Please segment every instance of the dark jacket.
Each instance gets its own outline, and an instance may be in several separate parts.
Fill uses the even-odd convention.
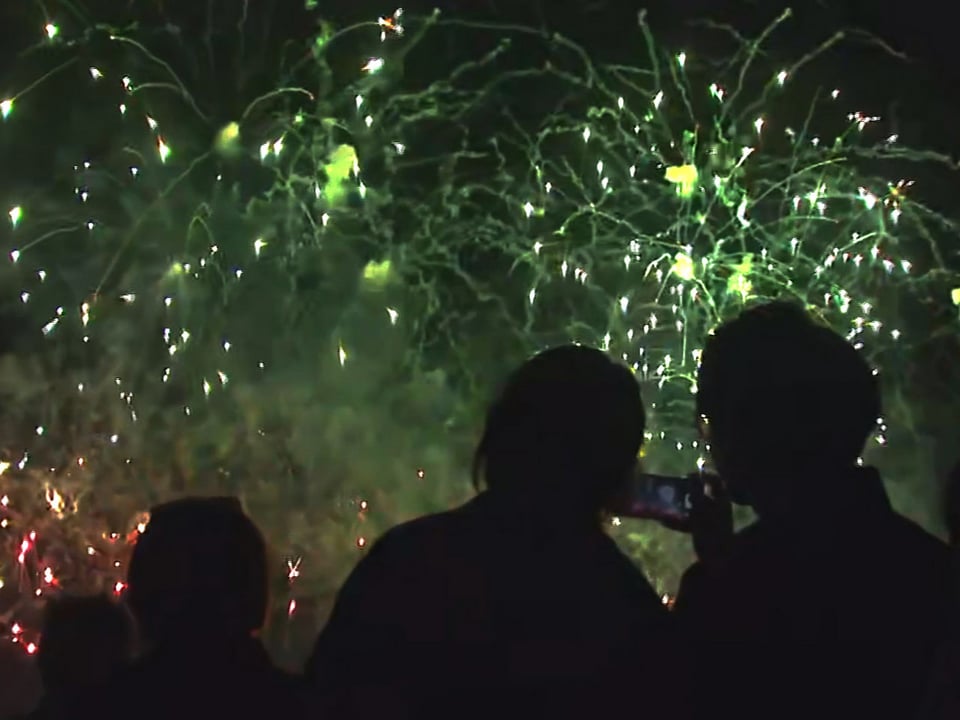
[[[737,535],[730,556],[714,567],[693,566],[685,576],[675,609],[694,651],[698,717],[721,718],[911,718],[916,712],[946,623],[949,586],[949,552],[944,544],[892,510],[878,473],[866,470],[811,484],[810,505],[795,523],[760,520]]]
[[[953,531],[952,549],[953,573],[951,615],[938,656],[932,671],[923,703],[917,716],[917,720],[954,720],[960,717],[960,547],[957,543],[960,539]]]
[[[333,615],[319,639],[307,668],[307,680],[322,713],[342,719],[392,717],[585,717],[623,706],[631,708],[634,717],[644,717],[643,707],[657,700],[669,707],[680,700],[666,683],[684,675],[672,662],[670,616],[647,581],[596,523],[573,530],[519,510],[488,491],[458,510],[419,519],[388,532],[358,565],[341,590]]]
[[[252,638],[244,638],[231,642],[216,642],[193,638],[183,643],[172,643],[142,658],[88,695],[87,702],[77,704],[71,717],[114,719],[135,717],[139,720],[208,720],[215,718],[234,720],[300,717],[298,679],[274,667],[260,642]]]
[[[13,643],[6,638],[0,638],[0,718],[16,717],[25,715],[38,704],[43,694],[43,690],[38,670],[36,666],[36,657],[26,653],[22,645]]]
[[[30,713],[23,716],[20,720],[63,720],[74,716],[73,709],[77,702],[84,702],[85,696],[83,691],[54,694],[47,693],[43,696],[37,707]]]
[[[960,717],[960,644],[955,634],[942,647],[932,672],[926,693],[915,720],[955,720]]]

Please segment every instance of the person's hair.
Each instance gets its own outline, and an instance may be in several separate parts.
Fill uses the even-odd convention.
[[[881,398],[878,379],[858,350],[843,338],[813,319],[802,307],[789,302],[779,301],[752,307],[719,328],[705,343],[698,376],[697,413],[709,423],[715,444],[728,443],[750,450],[760,464],[778,460],[784,467],[829,469],[855,464],[881,413]]]
[[[36,661],[46,692],[57,692],[88,686],[97,681],[108,677],[128,662],[133,654],[134,632],[132,620],[125,608],[105,595],[91,596],[65,596],[48,599],[44,611],[41,637]]]
[[[129,567],[127,601],[140,626],[142,635],[151,643],[161,642],[165,636],[200,633],[207,635],[245,635],[263,626],[268,600],[268,569],[266,545],[263,536],[235,498],[186,498],[154,508],[147,526],[134,548]]]
[[[597,349],[568,345],[546,350],[526,362],[510,376],[497,400],[489,408],[482,437],[475,452],[473,474],[476,487],[484,483],[492,490],[523,483],[540,483],[573,492],[584,500],[588,509],[595,510],[600,507],[635,462],[643,439],[645,416],[639,385],[630,371]]]

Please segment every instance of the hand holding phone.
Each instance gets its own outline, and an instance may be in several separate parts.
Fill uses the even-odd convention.
[[[695,476],[682,477],[659,475],[644,473],[635,473],[628,481],[622,493],[614,502],[611,509],[614,513],[621,516],[642,519],[655,519],[675,529],[681,530],[686,525],[693,507],[693,498],[698,480]]]
[[[725,485],[719,477],[709,474],[703,474],[697,493],[693,496],[692,509],[686,531],[691,533],[695,552],[699,560],[708,565],[715,564],[723,561],[730,551],[734,536],[734,526],[732,502]]]
[[[619,516],[640,519],[653,519],[673,530],[691,534],[695,551],[699,559],[708,564],[717,562],[727,555],[734,535],[732,507],[729,497],[719,477],[705,473],[694,473],[685,477],[657,475],[637,472],[627,482],[623,490],[610,506],[610,511]]]

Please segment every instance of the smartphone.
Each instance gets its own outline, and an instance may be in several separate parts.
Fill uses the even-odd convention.
[[[691,511],[695,477],[680,477],[659,475],[644,473],[637,473],[630,478],[624,492],[616,504],[614,511],[619,515],[626,517],[648,519],[682,521],[687,519]]]

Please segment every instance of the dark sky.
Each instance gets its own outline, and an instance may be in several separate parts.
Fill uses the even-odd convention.
[[[277,35],[294,35],[311,32],[310,18],[319,12],[328,14],[337,25],[374,18],[392,11],[395,3],[403,5],[408,13],[428,13],[436,6],[443,7],[445,15],[478,17],[550,27],[585,43],[597,53],[610,52],[630,56],[638,9],[645,8],[657,35],[681,43],[694,37],[690,25],[707,18],[728,23],[747,34],[758,31],[791,4],[795,15],[787,32],[778,35],[777,42],[799,51],[838,28],[859,28],[875,33],[933,73],[960,79],[960,63],[956,63],[955,28],[941,0],[798,0],[792,4],[779,0],[543,0],[349,0],[317,0],[317,10],[308,13],[303,7],[303,0],[255,0],[256,14],[274,15]],[[99,19],[137,7],[137,13],[155,18],[165,16],[185,29],[204,21],[210,6],[220,13],[235,12],[245,4],[242,0],[82,0],[73,4],[91,9],[90,15]],[[24,38],[16,36],[22,28],[35,24],[43,4],[26,1],[0,4],[0,76],[14,49],[22,47]]]
[[[801,56],[838,30],[848,30],[849,40],[830,60],[836,67],[820,67],[825,82],[836,82],[858,94],[877,114],[895,114],[902,123],[942,150],[960,151],[960,140],[954,130],[956,114],[953,88],[960,82],[960,67],[956,55],[956,31],[941,0],[797,0],[793,3],[777,0],[505,0],[411,0],[402,4],[408,14],[429,12],[434,6],[443,6],[445,15],[477,17],[544,26],[578,40],[596,56],[625,61],[644,62],[643,51],[637,27],[637,12],[643,7],[658,39],[679,47],[702,48],[717,39],[717,33],[706,34],[700,22],[707,19],[730,24],[745,35],[757,34],[788,7],[793,8],[793,18],[775,35],[770,49],[786,58]],[[366,20],[393,9],[376,0],[354,0],[333,12],[345,21]]]
[[[635,25],[637,11],[644,7],[655,29],[681,40],[691,22],[707,18],[729,23],[746,33],[758,31],[787,7],[793,8],[795,19],[791,24],[792,38],[799,46],[841,27],[862,29],[880,35],[898,49],[905,51],[919,61],[944,71],[949,70],[956,77],[958,70],[954,55],[955,29],[939,0],[915,0],[911,2],[888,0],[801,0],[791,3],[780,0],[619,0],[452,0],[436,1],[413,0],[403,3],[407,11],[428,11],[438,5],[448,14],[482,15],[539,24],[543,23],[572,36],[596,41],[598,47],[623,47],[626,33]],[[357,19],[365,19],[385,11],[382,2],[356,0],[350,3],[349,15]]]
[[[795,0],[793,18],[773,37],[768,50],[784,62],[802,55],[839,29],[849,30],[850,40],[817,67],[814,83],[839,85],[869,112],[893,119],[905,142],[960,154],[960,138],[955,130],[958,113],[953,89],[960,83],[960,64],[956,60],[955,27],[946,13],[942,0]],[[642,64],[646,59],[637,23],[637,11],[645,6],[657,39],[694,52],[722,53],[721,34],[704,30],[703,21],[708,19],[729,24],[746,35],[756,35],[789,5],[780,0],[495,0],[316,0],[317,10],[306,11],[302,0],[247,0],[253,27],[269,35],[268,43],[279,47],[284,39],[309,38],[315,31],[317,13],[326,13],[336,27],[389,14],[400,3],[409,15],[428,13],[440,5],[447,17],[464,17],[525,24],[561,32],[582,44],[595,58]],[[151,26],[167,21],[180,28],[184,37],[200,37],[211,7],[226,28],[237,27],[233,17],[245,6],[244,0],[80,0],[73,5],[90,8],[89,16],[98,19],[128,15],[131,7]],[[4,84],[4,71],[28,40],[34,43],[43,24],[41,3],[0,1],[0,96],[17,90]],[[902,59],[894,59],[892,52],[902,53]],[[868,32],[883,40],[868,39]]]
[[[960,153],[960,138],[955,130],[958,113],[954,90],[960,80],[960,65],[956,57],[956,31],[939,0],[798,0],[792,4],[777,0],[522,0],[412,0],[403,4],[407,12],[424,12],[439,4],[447,15],[467,15],[546,26],[578,40],[596,56],[627,62],[644,62],[644,52],[637,27],[637,13],[643,7],[657,38],[679,48],[712,49],[720,34],[705,32],[701,21],[708,19],[729,24],[745,35],[756,35],[788,7],[793,8],[793,18],[774,35],[769,49],[786,60],[802,56],[839,29],[848,31],[848,41],[817,68],[818,82],[838,84],[865,104],[864,109],[888,118],[893,116],[904,138],[953,153]],[[352,19],[367,19],[383,11],[381,2],[354,0],[348,10]]]
[[[708,18],[730,23],[746,32],[757,30],[791,4],[794,10],[793,39],[801,43],[838,27],[859,27],[878,34],[922,62],[957,77],[959,68],[955,58],[955,28],[941,0],[799,0],[793,3],[776,0],[549,0],[392,0],[411,13],[427,13],[438,5],[449,15],[482,16],[539,25],[543,24],[585,41],[595,41],[598,47],[616,48],[625,46],[625,33],[635,26],[636,11],[645,7],[656,29],[681,40],[690,21]],[[219,9],[242,7],[243,0],[83,0],[74,4],[92,9],[91,15],[101,18],[136,6],[138,13],[165,15],[184,25],[203,19],[210,4]],[[318,10],[339,21],[366,20],[392,11],[394,3],[382,0],[317,1]],[[7,47],[2,58],[18,43],[11,35],[22,25],[18,20],[41,13],[41,2],[0,2],[0,38]],[[298,33],[309,28],[302,0],[255,0],[258,8],[274,7],[274,14],[288,18],[278,24],[278,32]],[[47,7],[56,7],[59,3],[47,3]]]

